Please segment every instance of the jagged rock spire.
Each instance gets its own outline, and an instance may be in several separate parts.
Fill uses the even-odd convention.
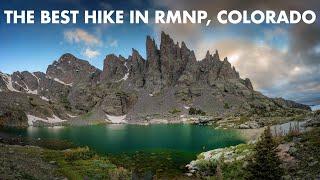
[[[148,35],[146,39],[146,48],[147,58],[145,62],[136,49],[132,49],[132,55],[129,57],[127,67],[130,73],[129,77],[136,86],[145,88],[151,91],[158,90],[168,86],[173,86],[178,83],[185,82],[185,78],[189,78],[188,83],[197,83],[198,80],[205,82],[203,83],[209,82],[210,85],[214,84],[217,79],[239,79],[239,74],[231,65],[226,57],[221,62],[218,50],[215,50],[214,54],[210,54],[210,51],[207,51],[204,61],[197,61],[195,57],[194,52],[188,49],[184,41],[181,41],[181,46],[171,38],[168,34],[161,32],[161,42],[159,50],[154,40]],[[120,69],[120,72],[113,72],[113,74],[122,74],[126,71],[124,65],[120,66],[114,69]],[[108,76],[112,76],[110,72]],[[115,57],[110,59],[116,59]],[[107,70],[109,68],[103,68]],[[182,79],[181,76],[185,76]]]
[[[220,60],[220,59],[219,55],[218,50],[216,50],[213,56],[214,59],[216,60]]]
[[[125,61],[127,61],[120,56],[118,58],[117,56],[113,54],[108,54],[110,55],[107,55],[104,61],[104,66],[103,71],[101,74],[101,81],[113,82],[118,81],[119,81],[124,77],[128,70],[127,69],[125,65]]]
[[[127,67],[128,71],[128,76],[132,83],[137,87],[143,87],[145,83],[144,79],[145,73],[144,75],[146,66],[145,65],[146,61],[142,58],[138,51],[134,49],[132,49],[132,54],[129,58],[127,63],[124,65]]]
[[[211,58],[211,55],[209,51],[210,50],[207,50],[205,58],[208,60],[212,59]]]

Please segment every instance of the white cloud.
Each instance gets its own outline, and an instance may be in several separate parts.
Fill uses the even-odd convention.
[[[100,52],[96,50],[93,50],[89,48],[86,48],[83,52],[82,54],[88,58],[91,59],[96,57],[100,55]]]
[[[279,84],[283,80],[288,80],[292,77],[290,73],[291,69],[294,69],[291,64],[288,63],[286,54],[284,54],[280,51],[271,47],[266,44],[259,44],[239,38],[238,39],[233,37],[234,38],[225,38],[222,40],[217,41],[213,43],[199,43],[196,48],[196,52],[198,57],[202,57],[208,48],[212,53],[215,49],[219,49],[220,58],[228,57],[230,63],[236,67],[240,74],[243,78],[247,77],[251,79],[255,88],[260,90],[266,88],[271,87],[275,84]]]
[[[64,32],[64,36],[65,40],[69,42],[70,43],[78,43],[82,42],[86,44],[87,45],[101,45],[101,40],[100,42],[99,38],[92,34],[82,29],[78,28],[70,30]]]
[[[109,44],[110,47],[118,47],[118,41],[116,40],[111,40]]]

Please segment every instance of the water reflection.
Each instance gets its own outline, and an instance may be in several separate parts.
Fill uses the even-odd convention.
[[[46,128],[42,127],[30,127],[26,130],[17,130],[12,133],[14,133],[33,138],[66,140],[72,142],[76,145],[83,146],[87,146],[101,153],[124,152],[128,152],[144,150],[161,149],[169,149],[178,151],[193,152],[200,152],[204,150],[212,149],[239,144],[244,142],[235,131],[227,130],[216,130],[210,127],[205,126],[201,126],[181,124],[161,124],[144,126],[138,125],[124,125],[116,124],[118,125],[70,127],[50,127]]]

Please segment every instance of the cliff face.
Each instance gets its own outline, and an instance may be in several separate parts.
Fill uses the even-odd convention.
[[[264,112],[283,111],[295,109],[311,110],[309,107],[294,102],[281,99],[272,99],[264,96],[260,93],[253,90],[252,82],[248,79],[241,79],[239,74],[226,58],[222,61],[217,50],[212,54],[208,51],[205,58],[201,60],[196,60],[194,52],[188,48],[184,42],[178,44],[168,35],[162,32],[160,48],[158,48],[154,40],[148,36],[146,40],[146,61],[136,50],[132,49],[132,54],[127,59],[121,56],[107,55],[104,61],[104,66],[102,71],[89,64],[89,62],[79,59],[70,54],[63,54],[60,59],[49,66],[46,73],[38,72],[33,73],[27,72],[15,72],[11,75],[0,73],[0,122],[7,122],[11,119],[15,119],[19,122],[31,121],[29,117],[38,117],[47,120],[54,117],[65,120],[69,120],[76,116],[87,117],[84,119],[105,119],[109,116],[126,116],[126,121],[138,121],[150,118],[181,117],[187,115],[189,107],[201,109],[211,116],[223,116],[229,114],[235,114]]]

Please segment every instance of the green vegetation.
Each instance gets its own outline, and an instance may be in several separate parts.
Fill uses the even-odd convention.
[[[211,154],[211,158],[217,158],[215,162],[217,162],[216,167],[209,165],[213,160],[208,161],[204,159],[204,155],[202,152],[197,158],[197,163],[196,167],[200,170],[196,173],[200,178],[207,179],[288,179],[318,179],[320,172],[319,166],[320,158],[320,127],[314,127],[310,130],[305,132],[298,131],[297,127],[290,127],[288,134],[276,134],[276,136],[272,136],[269,128],[265,130],[264,134],[261,136],[261,140],[254,145],[252,144],[243,144],[237,145],[232,151],[232,147],[225,148],[221,151],[213,151]],[[217,154],[222,154],[219,158]],[[278,149],[281,151],[279,154]]]
[[[230,107],[228,103],[224,103],[224,108],[226,109],[230,109]]]
[[[261,138],[261,140],[256,144],[255,149],[255,153],[249,163],[247,167],[247,172],[246,179],[271,179],[269,180],[281,179],[282,175],[284,174],[283,170],[280,166],[281,162],[277,155],[277,145],[272,136],[270,129],[270,127],[268,127],[265,131]]]
[[[79,148],[62,151],[46,150],[44,153],[44,158],[49,162],[54,162],[58,165],[57,172],[58,174],[66,177],[69,179],[131,179],[131,172],[121,167],[118,168],[107,159],[106,157],[97,155],[95,152],[91,151],[87,146],[83,148]]]
[[[65,141],[36,139],[18,137],[14,138],[10,138],[0,142],[11,144],[24,144],[27,146],[0,144],[0,155],[1,159],[0,164],[0,179],[5,177],[5,179],[64,179],[64,177],[72,180],[75,179],[132,179],[132,173],[128,170],[122,167],[118,167],[111,162],[107,156],[100,155],[86,147],[75,147],[72,143]]]
[[[246,173],[243,167],[245,163],[245,161],[243,160],[238,160],[240,161],[235,161],[231,163],[222,163],[221,166],[221,170],[223,175],[223,179],[235,179],[240,180],[244,179]],[[218,174],[214,175],[217,177]]]
[[[85,148],[78,148],[68,151],[66,151],[64,152],[65,160],[70,161],[83,160],[85,160],[90,159],[96,154],[91,151],[90,151],[88,147],[83,147]]]
[[[207,114],[205,112],[200,109],[198,109],[191,107],[189,110],[189,115],[200,115],[204,116]]]
[[[282,143],[289,143],[295,141],[297,142],[289,150],[290,155],[298,162],[296,165],[297,166],[289,167],[286,170],[288,175],[294,179],[316,179],[319,177],[320,171],[319,165],[320,161],[320,127],[315,127],[308,132],[288,136],[284,137]]]
[[[175,108],[172,110],[168,112],[172,114],[177,114],[181,112],[181,110]]]
[[[200,176],[204,175],[205,176],[211,176],[215,175],[216,171],[217,165],[218,164],[216,160],[211,160],[209,161],[202,159],[198,161],[197,166],[200,170],[201,168],[200,175]]]
[[[185,165],[191,161],[189,160],[194,158],[194,154],[192,153],[176,151],[163,149],[151,149],[148,151],[139,151],[117,154],[112,154],[108,155],[109,160],[119,167],[123,167],[129,170],[134,174],[137,179],[180,179],[184,179],[187,177],[184,175],[185,169]]]
[[[199,170],[196,175],[201,178],[210,179],[244,179],[246,172],[244,168],[245,162],[247,161],[247,157],[251,155],[255,145],[249,144],[239,144],[239,145],[222,149],[220,150],[215,150],[211,152],[211,156],[210,160],[204,160],[204,154],[202,153],[197,156],[196,166]]]
[[[251,120],[250,119],[249,117],[245,115],[241,115],[240,118],[240,119],[239,123],[242,124]]]
[[[93,115],[93,112],[91,111],[87,113],[80,116],[81,119],[86,119]]]

